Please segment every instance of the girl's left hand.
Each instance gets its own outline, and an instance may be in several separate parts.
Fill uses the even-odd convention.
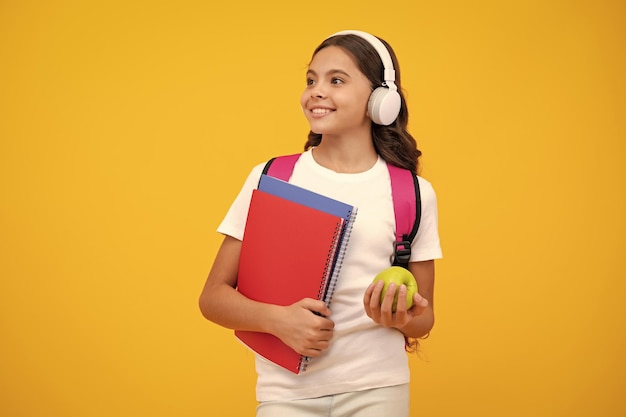
[[[408,325],[412,319],[422,314],[428,306],[428,300],[417,293],[413,297],[413,306],[407,310],[406,295],[407,288],[403,284],[399,288],[393,283],[391,283],[381,303],[380,300],[381,295],[384,284],[381,280],[377,282],[370,284],[364,295],[363,301],[366,313],[373,321],[385,327],[389,327],[401,329]],[[397,288],[398,294],[398,298],[397,307],[395,313],[392,310],[393,300]]]

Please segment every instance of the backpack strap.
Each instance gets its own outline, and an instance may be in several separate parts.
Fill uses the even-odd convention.
[[[409,170],[397,167],[388,163],[387,165],[390,176],[396,228],[396,239],[394,243],[394,258],[391,264],[400,266],[407,267],[411,254],[411,243],[418,231],[421,215],[421,200],[418,180],[416,175]]]
[[[395,236],[393,265],[407,267],[411,254],[411,244],[418,230],[421,216],[421,200],[418,180],[416,175],[409,170],[386,164],[390,175],[396,229]],[[264,174],[286,181],[290,179],[295,165],[301,155],[300,153],[272,158],[266,164],[263,171]]]
[[[302,154],[295,154],[291,155],[287,155],[273,158],[268,161],[264,167],[263,174],[286,181],[290,179],[292,173],[295,165],[301,155]]]

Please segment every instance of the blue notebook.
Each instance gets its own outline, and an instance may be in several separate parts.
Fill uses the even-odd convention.
[[[330,280],[327,291],[324,298],[326,305],[330,304],[331,299],[342,265],[350,235],[357,213],[357,208],[343,202],[295,185],[277,178],[262,174],[259,182],[258,189],[281,198],[345,219],[339,245],[341,246],[337,257],[333,262]]]
[[[258,189],[288,200],[311,207],[342,218],[349,220],[356,214],[356,209],[352,206],[343,202],[334,199],[270,176],[262,174],[259,183]]]

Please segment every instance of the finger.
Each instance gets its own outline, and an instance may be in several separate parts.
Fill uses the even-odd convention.
[[[384,282],[380,281],[378,281],[374,285],[373,284],[371,297],[369,301],[370,308],[374,310],[378,310],[380,308],[381,300],[381,296],[384,285]]]
[[[407,288],[403,283],[398,289],[398,298],[396,309],[396,313],[401,312],[405,312],[407,309],[406,297],[407,295]]]
[[[334,331],[332,328],[328,328],[326,329],[321,329],[320,332],[322,332],[320,335],[321,340],[329,340],[330,336],[331,338]]]
[[[407,288],[405,285],[401,285],[398,290],[398,298],[395,314],[395,325],[403,325],[408,320],[407,316],[411,315],[410,310],[407,310]]]
[[[416,293],[413,298],[414,304],[410,310],[413,316],[415,316],[419,315],[427,308],[429,304],[428,300],[420,295],[421,294]]]
[[[328,346],[324,346],[326,347],[314,348],[310,348],[306,349],[299,353],[312,358],[315,358],[320,356],[322,352],[328,348]]]
[[[329,348],[330,344],[330,340],[318,340],[318,341],[310,343],[308,347],[302,348],[304,349],[298,353],[311,357],[316,357],[320,355],[323,351]]]
[[[330,343],[333,338],[334,334],[335,333],[331,330],[329,331],[325,331],[320,334],[318,342],[323,344],[323,345],[327,347]]]
[[[367,315],[371,317],[371,311],[369,303],[370,303],[371,298],[373,290],[374,285],[372,282],[366,289],[363,296],[363,304]]]
[[[326,317],[330,316],[331,312],[329,308],[328,308],[323,301],[311,299],[312,298],[306,298],[300,301],[303,308],[307,309],[322,316]]]
[[[317,349],[310,348],[308,349],[304,349],[300,351],[297,352],[300,354],[311,358],[315,358],[321,355],[321,350]]]
[[[393,308],[393,303],[395,295],[397,288],[395,283],[391,283],[387,289],[380,306],[380,310],[381,318],[383,325],[388,325],[392,322]]]
[[[332,332],[335,326],[335,325],[334,321],[327,319],[325,319],[321,322],[320,331],[328,332]]]
[[[373,291],[374,291],[375,283],[371,283],[366,289],[366,290],[363,297],[363,303],[366,305],[368,305],[371,299]]]
[[[417,305],[424,308],[428,306],[430,304],[429,303],[427,299],[423,297],[417,292],[416,292],[413,297],[414,305]]]

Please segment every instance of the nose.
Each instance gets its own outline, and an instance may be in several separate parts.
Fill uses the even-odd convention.
[[[316,85],[314,89],[311,90],[311,97],[314,98],[321,99],[325,97],[325,93],[322,88],[318,85]]]

